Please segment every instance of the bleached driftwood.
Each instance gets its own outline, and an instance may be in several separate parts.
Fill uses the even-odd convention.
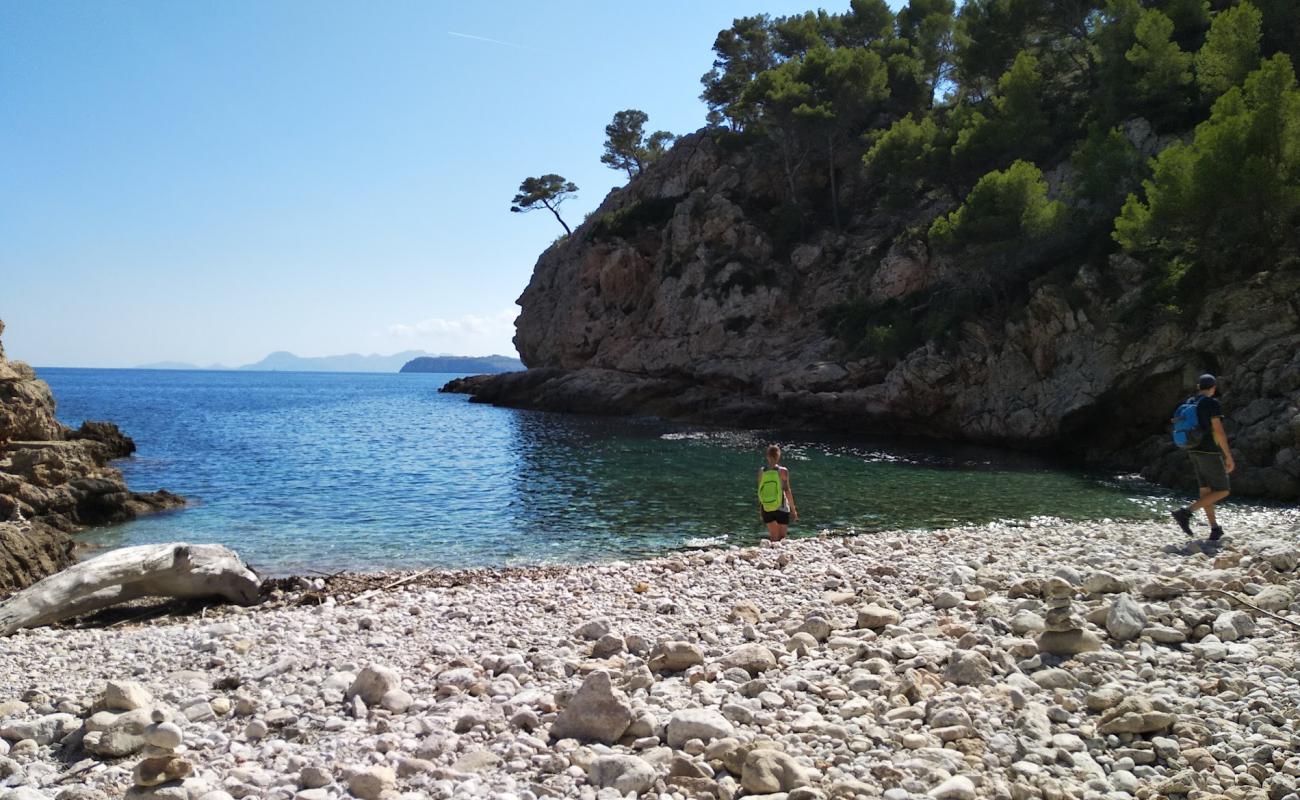
[[[0,636],[7,636],[22,628],[37,627],[84,614],[126,601],[153,596],[184,598],[218,597],[242,605],[253,605],[259,601],[260,579],[242,561],[235,552],[221,545],[169,543],[121,548],[75,565],[40,581],[0,605]]]

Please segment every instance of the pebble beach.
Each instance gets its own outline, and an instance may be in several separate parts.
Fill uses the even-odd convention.
[[[686,552],[649,560],[566,567],[282,581],[265,603],[88,628],[42,628],[0,639],[0,800],[92,800],[104,798],[331,800],[338,798],[687,798],[1021,800],[1190,798],[1300,799],[1300,511],[1222,513],[1230,537],[1217,544],[1185,538],[1172,523],[1028,521],[963,528],[792,540],[773,545]]]

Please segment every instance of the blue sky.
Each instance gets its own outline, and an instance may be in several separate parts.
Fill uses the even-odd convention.
[[[650,114],[650,127],[685,133],[704,124],[699,78],[711,66],[713,37],[737,15],[799,13],[818,4],[783,0],[668,0],[652,4],[597,2],[334,2],[330,0],[208,3],[14,0],[0,4],[0,307],[8,355],[41,366],[130,366],[161,360],[242,365],[277,349],[308,355],[417,349],[471,355],[511,351],[515,303],[538,255],[562,230],[548,213],[510,214],[509,203],[523,177],[557,171],[582,189],[561,211],[575,225],[623,178],[600,163],[605,125],[620,108],[639,108]]]

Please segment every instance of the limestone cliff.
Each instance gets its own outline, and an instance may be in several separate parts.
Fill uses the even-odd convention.
[[[88,421],[75,431],[64,426],[55,419],[55,401],[48,386],[26,364],[6,360],[0,344],[0,592],[20,588],[72,563],[74,546],[69,535],[86,526],[124,521],[145,513],[182,506],[184,499],[169,492],[138,493],[129,491],[120,472],[108,464],[112,459],[124,457],[135,451],[135,444],[110,423]],[[0,335],[5,326],[0,320]]]
[[[892,308],[941,304],[964,273],[960,258],[935,258],[916,232],[954,203],[930,196],[904,214],[858,214],[838,232],[824,228],[791,236],[770,211],[774,177],[761,163],[706,131],[684,137],[669,154],[624,188],[615,190],[573,235],[544,251],[522,296],[515,342],[529,371],[454,382],[448,390],[472,392],[479,401],[560,410],[637,413],[744,426],[814,427],[881,434],[904,433],[1049,451],[1091,463],[1136,470],[1159,482],[1185,485],[1189,470],[1165,433],[1170,414],[1202,371],[1221,375],[1228,426],[1239,467],[1233,482],[1240,493],[1287,499],[1300,498],[1300,264],[1276,265],[1246,283],[1214,290],[1182,315],[1149,313],[1152,269],[1128,257],[1061,256],[1000,301],[942,316],[947,329],[870,354],[848,347],[827,322],[855,307],[868,319]],[[842,207],[871,208],[869,185],[845,187]],[[1048,173],[1057,188],[1070,179],[1068,165]],[[1135,142],[1149,151],[1159,143]]]

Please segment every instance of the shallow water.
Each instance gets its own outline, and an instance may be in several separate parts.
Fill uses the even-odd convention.
[[[1016,454],[800,435],[706,430],[641,418],[608,418],[495,408],[436,392],[453,375],[287,373],[40,369],[59,400],[59,418],[75,427],[84,419],[115,420],[138,444],[137,456],[118,463],[134,490],[168,488],[194,500],[192,508],[91,532],[86,541],[111,546],[182,540],[225,542],[267,574],[422,566],[456,567],[602,560],[646,556],[684,547],[752,543],[764,535],[755,500],[755,473],[769,437],[782,440],[801,517],[792,536],[932,527],[1049,515],[1071,519],[1146,519],[1167,505],[1166,493],[1139,481],[1076,472]]]

